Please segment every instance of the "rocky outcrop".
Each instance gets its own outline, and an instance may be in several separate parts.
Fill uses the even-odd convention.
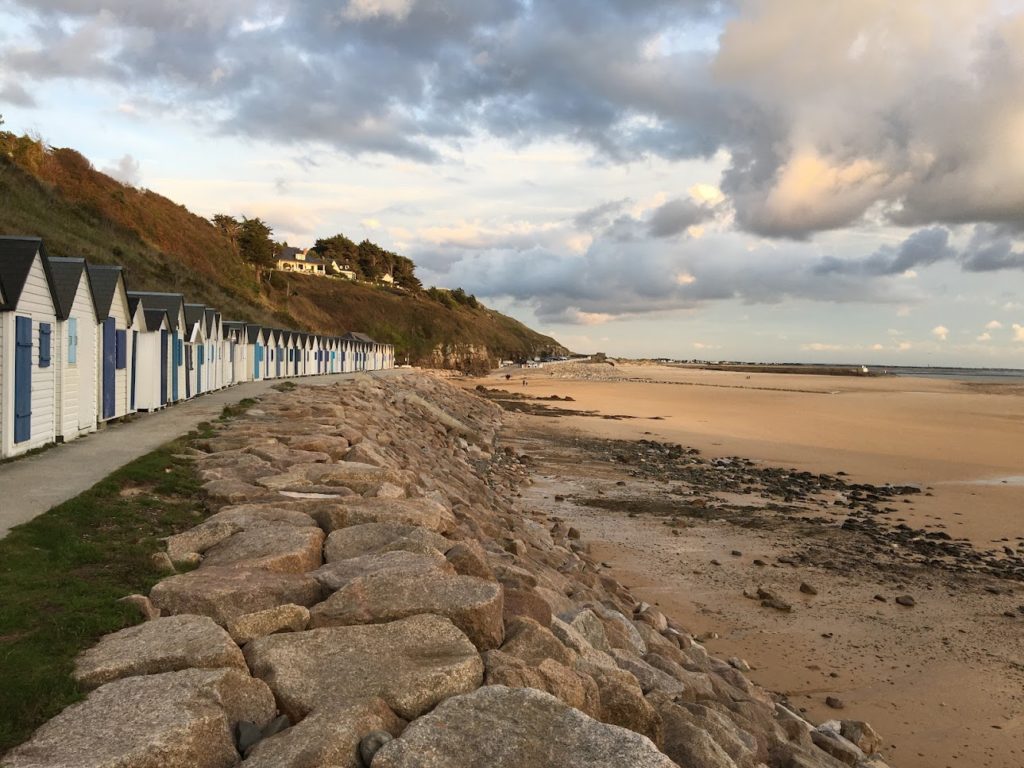
[[[110,768],[115,765],[136,768],[229,768],[239,761],[232,731],[241,720],[265,725],[273,717],[276,709],[273,696],[265,683],[237,670],[189,670],[125,678],[96,689],[82,702],[69,707],[38,730],[29,742],[8,753],[2,761],[5,768],[40,768],[45,765],[66,768]]]
[[[843,720],[812,726],[744,676],[745,665],[712,658],[691,634],[608,576],[565,522],[515,507],[517,488],[528,479],[528,462],[497,445],[502,416],[495,405],[429,375],[382,379],[359,376],[347,383],[274,395],[196,444],[209,504],[220,509],[193,529],[168,538],[163,560],[197,564],[198,569],[164,578],[146,597],[131,596],[147,623],[107,637],[79,658],[76,676],[92,691],[84,702],[70,707],[9,755],[4,765],[142,768],[153,766],[348,766],[352,768],[594,766],[753,768],[882,768],[879,736],[864,723]]]

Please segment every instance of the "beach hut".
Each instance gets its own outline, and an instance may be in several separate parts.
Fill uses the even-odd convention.
[[[92,291],[84,258],[50,258],[49,261],[57,304],[57,325],[53,340],[52,356],[56,370],[55,402],[56,406],[56,438],[60,441],[68,441],[97,429],[97,322]]]
[[[172,370],[172,346],[169,320],[166,310],[157,308],[145,308],[145,301],[141,299],[144,309],[145,332],[140,328],[137,343],[137,372],[136,403],[138,410],[154,411],[166,406],[170,397],[170,381]]]
[[[182,294],[153,292],[140,292],[130,291],[129,296],[140,297],[146,310],[163,310],[166,314],[169,335],[168,346],[168,392],[167,403],[173,403],[183,400],[187,397],[185,347],[187,339],[185,313],[185,302]]]
[[[57,372],[53,357],[53,336],[58,317],[58,307],[50,266],[42,240],[37,238],[0,237],[0,457],[11,457],[48,444],[56,439],[56,386]]]
[[[205,305],[185,304],[185,313],[187,334],[186,339],[187,397],[194,397],[207,391],[205,386],[206,378],[206,334]]]
[[[98,326],[97,353],[98,381],[98,423],[103,423],[125,416],[129,412],[130,398],[129,394],[131,353],[129,332],[130,314],[126,287],[122,268],[118,266],[103,266],[87,264],[87,270],[92,288]]]
[[[268,351],[267,358],[267,366],[265,378],[274,379],[281,378],[283,373],[283,348],[281,345],[281,331],[273,328],[266,328],[264,335],[266,346]]]
[[[263,379],[265,375],[266,353],[262,327],[255,325],[246,325],[246,340],[247,354],[250,361],[251,367],[248,373],[250,380],[257,381]]]
[[[250,350],[246,323],[237,321],[225,321],[223,325],[226,356],[230,358],[230,363],[227,369],[227,383],[231,385],[251,380],[253,371],[248,359]]]
[[[128,338],[129,350],[128,354],[129,360],[129,413],[134,413],[138,410],[136,404],[138,392],[139,376],[138,353],[138,345],[142,335],[148,332],[145,314],[145,309],[140,298],[128,296],[129,310],[129,323]]]
[[[223,358],[221,346],[223,336],[222,331],[222,321],[221,314],[212,308],[207,307],[204,312],[206,325],[206,360],[207,392],[223,388]]]

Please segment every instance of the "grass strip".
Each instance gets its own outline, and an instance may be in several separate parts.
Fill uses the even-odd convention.
[[[212,435],[211,425],[200,425],[199,429],[127,464],[82,494],[13,529],[0,544],[0,754],[29,737],[35,728],[84,695],[71,677],[75,656],[107,634],[142,621],[136,609],[116,601],[132,593],[146,593],[163,576],[151,562],[151,555],[162,548],[158,539],[191,527],[207,515],[193,461],[182,456],[192,440]]]

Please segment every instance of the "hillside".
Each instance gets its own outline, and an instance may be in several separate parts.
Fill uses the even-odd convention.
[[[440,301],[432,294],[325,278],[279,273],[260,283],[253,268],[240,257],[228,239],[208,221],[153,191],[126,186],[93,168],[83,156],[74,150],[49,148],[31,138],[0,132],[0,234],[42,236],[51,255],[83,256],[96,263],[124,265],[130,289],[182,292],[192,301],[220,308],[226,318],[332,334],[354,329],[395,345],[399,362],[478,370],[495,365],[496,360],[566,352],[555,340],[535,332],[514,319],[483,307]]]

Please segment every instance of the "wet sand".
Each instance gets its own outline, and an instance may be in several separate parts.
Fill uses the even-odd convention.
[[[541,401],[540,408],[596,412],[588,416],[510,414],[506,440],[536,459],[535,484],[523,490],[523,507],[542,509],[576,524],[614,576],[696,634],[715,633],[706,642],[714,654],[746,658],[755,681],[783,695],[817,721],[838,717],[869,720],[886,738],[889,763],[906,768],[953,766],[1013,768],[1024,764],[1024,613],[1024,583],[908,562],[838,527],[842,512],[816,512],[824,521],[817,528],[783,517],[752,527],[721,519],[674,518],[661,514],[669,485],[599,457],[573,437],[678,442],[711,457],[744,456],[768,465],[820,473],[845,472],[850,483],[919,484],[925,492],[908,498],[885,522],[968,537],[976,549],[999,557],[1003,547],[1024,545],[1024,485],[1000,481],[1024,474],[1024,397],[939,381],[728,373],[619,365],[612,375],[649,381],[570,380],[544,370],[527,372],[528,384],[492,376],[482,383],[532,397],[571,396],[574,402]],[[768,609],[743,594],[766,586],[794,605],[791,613]],[[795,564],[778,561],[809,548],[842,553],[835,564],[815,556]],[[633,510],[637,499],[651,501],[655,514],[628,515],[613,502],[628,495]],[[913,609],[895,605],[894,597],[908,592],[917,599]],[[846,705],[840,713],[825,706],[825,696],[838,696]],[[597,495],[610,502],[598,509],[585,503]],[[818,595],[801,594],[802,581],[814,586]]]

